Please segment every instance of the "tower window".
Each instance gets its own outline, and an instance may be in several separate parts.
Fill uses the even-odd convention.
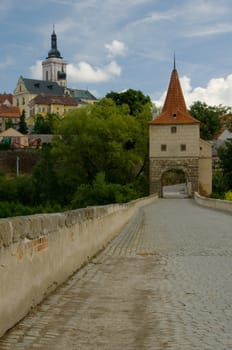
[[[166,151],[167,149],[167,145],[165,144],[161,144],[161,151]]]
[[[174,126],[172,127],[171,128],[171,133],[176,133],[177,132],[177,128]]]
[[[186,144],[181,144],[180,147],[181,151],[186,151]]]

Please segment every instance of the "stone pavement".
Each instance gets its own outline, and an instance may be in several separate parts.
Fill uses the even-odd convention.
[[[0,350],[50,349],[111,350],[162,350],[166,349],[179,350],[232,350],[232,215],[198,206],[192,199],[160,199],[144,208],[141,223],[129,231],[125,230],[100,254],[59,288],[0,340]]]

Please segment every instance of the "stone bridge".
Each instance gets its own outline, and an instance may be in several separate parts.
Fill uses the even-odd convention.
[[[120,229],[120,233],[98,254],[49,295],[22,320],[0,339],[0,350],[50,349],[113,350],[140,350],[144,349],[159,350],[167,349],[180,350],[196,349],[213,350],[232,349],[232,228],[231,203],[222,203],[222,209],[231,211],[219,211],[201,206],[195,200],[178,198],[158,199],[153,198],[137,206],[129,221]],[[27,239],[29,251],[19,250],[17,264],[23,264],[23,259],[30,260],[34,275],[39,272],[33,264],[33,247],[29,246],[31,240]],[[33,245],[40,255],[37,265],[46,259],[46,252],[49,248],[49,239],[44,238]],[[14,307],[16,296],[25,286],[18,287],[6,302],[9,313]],[[4,311],[4,286],[1,279],[1,310]],[[21,280],[22,285],[25,278],[22,274],[18,276],[5,276],[9,279]],[[0,316],[2,330],[7,319],[7,311]],[[71,241],[75,244],[75,231],[69,233]],[[0,274],[7,268],[1,259]],[[215,207],[215,202],[206,200],[206,205]],[[48,258],[46,268],[50,271],[52,262]],[[197,196],[197,201],[203,203],[205,199]],[[124,220],[122,211],[119,216]],[[108,231],[112,223],[108,222]],[[26,303],[21,295],[21,302]],[[12,255],[16,254],[12,248]]]

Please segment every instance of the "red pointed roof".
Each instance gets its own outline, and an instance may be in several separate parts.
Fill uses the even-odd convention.
[[[153,120],[148,124],[192,124],[199,123],[199,121],[191,116],[188,111],[185,102],[179,79],[177,70],[174,68],[172,72],[168,89],[164,105],[161,114],[157,116],[154,120]]]

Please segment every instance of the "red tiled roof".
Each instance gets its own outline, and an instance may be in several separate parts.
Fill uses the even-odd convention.
[[[186,106],[184,97],[182,91],[177,71],[174,67],[172,72],[168,89],[164,105],[161,114],[148,124],[190,124],[201,123],[197,119],[193,118],[189,113]]]
[[[8,94],[4,93],[5,94],[0,94],[0,104],[3,104],[7,99],[12,105],[13,103],[13,96],[12,94]]]
[[[49,105],[54,104],[61,105],[76,106],[78,105],[75,99],[69,96],[62,96],[44,95],[38,95],[31,101],[35,104],[45,104]]]
[[[19,107],[13,106],[0,105],[0,117],[5,117],[10,118],[8,117],[16,118],[20,118],[21,115]]]

